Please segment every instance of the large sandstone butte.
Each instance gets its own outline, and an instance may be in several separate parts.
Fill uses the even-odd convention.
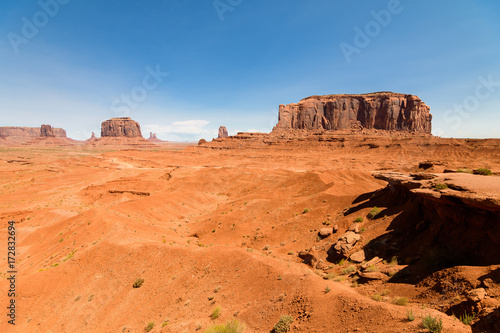
[[[397,131],[417,132],[430,134],[432,117],[429,106],[422,102],[417,96],[390,92],[378,92],[366,94],[348,94],[317,96],[313,96],[303,99],[299,103],[279,106],[279,121],[274,131],[295,129],[304,130],[339,130],[362,126],[364,128]]]
[[[101,127],[101,137],[127,137],[131,138],[138,137],[142,137],[139,123],[133,120],[129,117],[122,117],[118,118],[113,118],[102,122]]]

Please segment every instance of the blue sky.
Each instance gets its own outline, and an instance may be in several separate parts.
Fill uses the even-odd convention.
[[[417,95],[432,108],[434,133],[446,137],[500,137],[500,1],[428,0],[303,1],[283,0],[157,0],[143,1],[121,0],[41,0],[37,1],[3,1],[0,5],[0,126],[38,126],[45,124],[64,128],[72,139],[87,139],[93,130],[99,136],[101,122],[112,117],[129,116],[138,121],[146,138],[154,130],[160,139],[181,141],[215,138],[219,125],[225,125],[231,134],[241,131],[270,131],[276,123],[279,104],[295,103],[309,95],[390,91]]]

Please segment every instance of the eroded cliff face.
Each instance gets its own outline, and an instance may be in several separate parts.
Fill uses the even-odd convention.
[[[294,129],[307,130],[339,130],[353,128],[362,128],[426,133],[431,134],[431,123],[432,117],[429,107],[416,96],[389,92],[380,92],[367,94],[351,95],[346,94],[338,95],[313,96],[306,98],[295,104],[279,105],[279,121],[273,131]]]
[[[136,137],[142,137],[139,123],[133,120],[129,117],[123,117],[119,118],[113,118],[102,122],[101,127],[101,137],[127,137],[131,138]]]

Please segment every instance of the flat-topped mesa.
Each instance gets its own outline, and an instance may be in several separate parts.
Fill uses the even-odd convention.
[[[279,122],[272,131],[296,129],[303,130],[338,130],[355,128],[378,129],[382,130],[416,132],[431,134],[432,130],[430,108],[416,96],[412,95],[389,92],[378,92],[366,94],[348,94],[313,96],[303,99],[299,103],[279,106]]]
[[[49,125],[41,125],[41,127],[0,127],[0,136],[8,138],[9,137],[22,137],[27,138],[48,137],[58,137],[65,138],[67,137],[65,129],[59,128],[53,128]]]
[[[113,118],[102,122],[101,127],[101,137],[127,137],[131,138],[138,137],[142,137],[139,123],[133,120],[129,117],[122,117],[118,118]]]

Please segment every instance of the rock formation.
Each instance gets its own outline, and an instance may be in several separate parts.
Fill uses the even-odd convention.
[[[150,138],[149,136],[148,141],[156,143],[160,143],[165,142],[157,138],[156,133],[150,132]]]
[[[228,132],[225,126],[220,126],[219,128],[218,135],[218,139],[225,138],[229,137]]]
[[[53,128],[49,125],[41,125],[41,127],[0,127],[0,137],[8,138],[9,137],[17,137],[34,138],[44,136],[61,137],[66,138],[66,130],[59,128]]]
[[[379,92],[375,93],[350,95],[349,94],[318,96],[313,96],[303,99],[298,104],[280,105],[279,110],[279,121],[273,131],[296,129],[303,130],[339,130],[353,128],[361,128],[426,133],[431,134],[431,119],[430,108],[416,96],[389,92]]]
[[[131,138],[138,137],[142,137],[139,123],[133,120],[129,117],[123,117],[119,118],[113,118],[102,122],[101,127],[101,137],[126,137]]]

